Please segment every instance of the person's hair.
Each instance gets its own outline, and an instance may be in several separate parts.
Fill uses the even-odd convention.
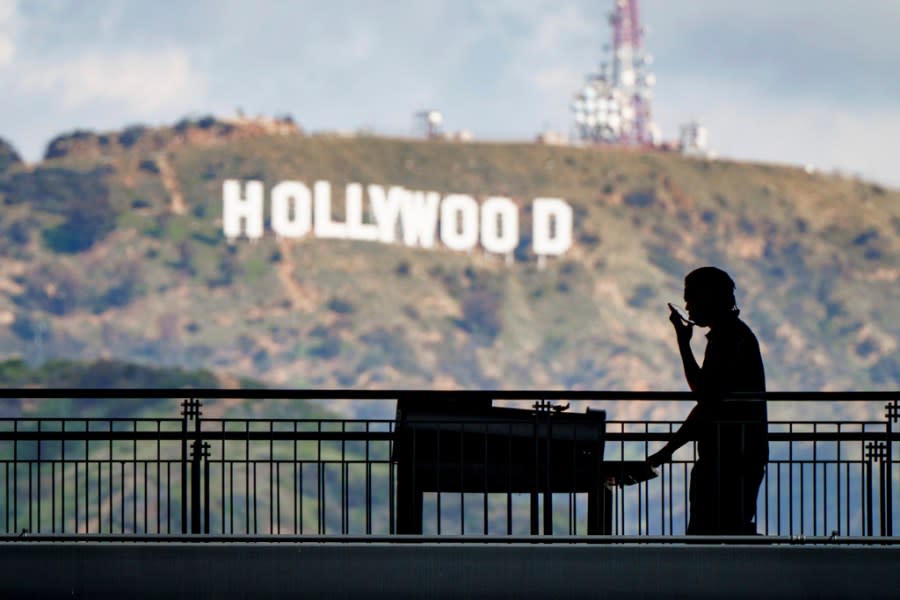
[[[707,292],[710,304],[716,311],[730,312],[736,315],[740,312],[736,304],[735,295],[735,284],[731,277],[725,271],[713,266],[706,266],[694,270],[685,277],[685,287],[702,288]]]

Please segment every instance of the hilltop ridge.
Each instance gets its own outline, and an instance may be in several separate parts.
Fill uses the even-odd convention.
[[[99,133],[87,130],[78,130],[57,136],[49,142],[43,158],[49,160],[68,157],[92,160],[120,156],[128,152],[156,152],[169,151],[181,147],[202,147],[255,137],[271,135],[301,135],[302,131],[289,116],[276,118],[235,116],[224,118],[208,115],[200,117],[187,117],[170,126],[150,127],[136,124],[119,131]]]

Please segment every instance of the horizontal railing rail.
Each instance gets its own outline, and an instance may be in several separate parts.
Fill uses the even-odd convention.
[[[88,398],[131,399],[158,398],[237,399],[275,400],[280,399],[308,400],[312,399],[385,400],[426,398],[436,400],[448,399],[479,400],[567,400],[600,401],[612,400],[657,402],[666,400],[695,401],[698,394],[686,391],[597,391],[575,390],[443,390],[411,389],[389,390],[295,389],[159,388],[0,388],[0,398]],[[805,402],[839,401],[844,402],[885,402],[900,399],[900,391],[769,391],[765,392],[730,392],[722,397],[738,399],[748,398],[772,401]]]
[[[116,431],[70,431],[26,430],[19,429],[11,431],[0,431],[0,441],[140,441],[166,441],[193,440],[197,436],[193,433],[172,432]],[[253,431],[246,434],[239,432],[221,432],[204,430],[202,436],[206,441],[220,440],[281,441],[302,440],[341,441],[393,441],[394,433],[364,432],[265,432]],[[885,441],[900,442],[900,432],[869,431],[865,432],[799,432],[795,433],[771,432],[767,436],[770,442],[789,441],[797,442],[802,441],[816,442],[835,441]],[[666,442],[672,438],[673,433],[613,433],[606,433],[606,442],[628,441],[633,442]],[[610,420],[610,425],[623,422]],[[632,421],[628,423],[640,424],[644,421]],[[45,419],[52,422],[59,419]],[[473,427],[478,422],[472,421]]]

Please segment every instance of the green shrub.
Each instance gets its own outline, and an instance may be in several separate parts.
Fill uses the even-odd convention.
[[[20,156],[12,146],[12,145],[0,138],[0,173],[4,172],[10,167],[17,164],[21,164],[22,160]]]
[[[310,347],[307,353],[310,357],[318,358],[326,360],[336,357],[340,353],[341,347],[341,341],[336,337],[325,337],[317,345]]]
[[[355,310],[353,304],[347,301],[336,297],[330,299],[327,304],[327,307],[332,311],[339,314],[352,314]]]
[[[146,127],[139,125],[134,125],[127,128],[120,133],[118,137],[118,140],[121,145],[126,148],[130,148],[139,141],[146,131]]]
[[[465,297],[462,304],[464,320],[463,325],[464,329],[488,342],[492,342],[502,329],[502,320],[500,314],[500,300],[495,294],[485,288],[476,288],[469,292]]]
[[[115,228],[116,216],[109,201],[110,194],[106,179],[112,169],[103,166],[86,173],[63,168],[39,168],[30,173],[20,173],[0,183],[0,191],[5,195],[5,203],[9,205],[28,203],[37,209],[60,215],[65,219],[61,224],[43,232],[44,242],[51,250],[62,253],[77,253],[88,249],[104,238]]]

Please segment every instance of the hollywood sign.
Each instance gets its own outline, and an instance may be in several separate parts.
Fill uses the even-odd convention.
[[[450,194],[443,196],[436,192],[411,190],[395,186],[347,184],[344,191],[344,221],[335,220],[332,210],[332,185],[326,181],[316,181],[311,189],[301,181],[282,181],[270,189],[270,225],[275,235],[297,239],[310,235],[319,238],[358,240],[390,244],[401,243],[409,247],[434,248],[438,240],[447,248],[456,251],[471,251],[479,245],[487,252],[511,257],[520,240],[519,209],[510,198],[497,196],[486,197],[480,204],[468,194]],[[260,239],[264,232],[264,183],[259,181],[226,180],[223,185],[223,230],[228,241],[240,238]],[[571,247],[573,236],[573,211],[569,204],[559,198],[536,198],[532,205],[532,250],[539,258],[562,255]]]

